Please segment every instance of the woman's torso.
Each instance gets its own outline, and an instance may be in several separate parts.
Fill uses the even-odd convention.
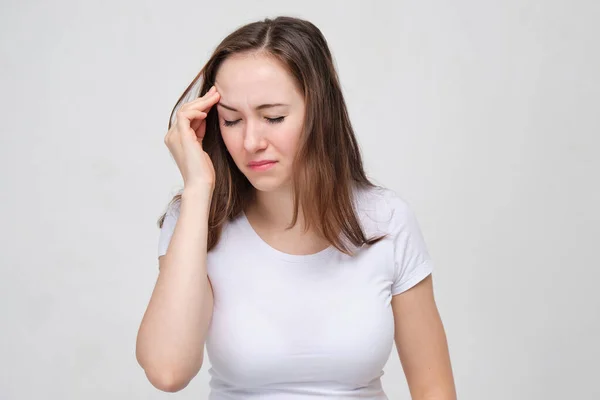
[[[211,364],[211,399],[242,399],[261,398],[310,399],[320,397],[386,399],[381,387],[380,377],[393,347],[394,322],[391,306],[391,286],[393,282],[393,245],[388,238],[359,250],[355,257],[348,256],[331,247],[318,253],[306,256],[290,255],[274,249],[259,237],[243,214],[225,227],[219,245],[208,254],[208,271],[214,293],[213,315],[206,342],[207,354]],[[367,236],[384,234],[390,217],[381,189],[371,189],[358,193],[359,217]]]

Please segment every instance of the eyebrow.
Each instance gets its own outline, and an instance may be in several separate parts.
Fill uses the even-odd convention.
[[[256,110],[260,110],[281,106],[288,106],[287,104],[279,103],[275,103],[271,104],[264,104],[260,105],[255,108]],[[220,102],[216,104],[222,107],[235,112],[238,112],[238,110],[221,102]]]

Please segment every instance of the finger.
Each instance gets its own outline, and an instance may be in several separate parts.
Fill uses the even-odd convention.
[[[206,119],[207,115],[207,113],[202,111],[196,110],[193,111],[200,113],[195,118],[191,120],[190,125],[190,126],[194,132],[198,133],[198,130],[202,124]]]
[[[204,120],[199,120],[199,124],[196,130],[195,128],[194,130],[198,141],[202,141],[204,138],[206,131],[206,119],[202,119]]]
[[[205,97],[206,95],[210,95],[216,91],[216,86],[214,85],[205,93]]]
[[[201,122],[206,118],[207,114],[199,110],[195,110],[191,109],[193,110],[180,111],[180,122],[179,126],[182,143],[183,144],[185,140],[196,140],[196,133],[194,129],[192,129],[192,122],[200,120]]]
[[[184,118],[190,122],[194,119],[200,118],[202,119],[206,117],[207,113],[201,110],[195,109],[189,109],[185,110],[180,110],[179,112]]]
[[[184,108],[182,107],[177,110],[176,115],[175,124],[176,124],[182,120],[186,120],[190,123],[193,118],[196,118],[198,114],[195,113],[207,113],[202,110],[200,110],[196,108]],[[191,112],[193,114],[188,114]]]
[[[191,109],[189,110],[184,110],[178,111],[178,116],[177,121],[178,127],[183,133],[191,128],[193,123],[206,118],[207,113],[199,110]]]
[[[196,99],[190,102],[185,104],[182,108],[187,109],[198,109],[204,111],[208,110],[215,104],[220,100],[220,95],[217,91],[208,96]]]
[[[196,132],[197,132],[199,128],[204,120],[205,119],[194,119],[191,123],[191,128]]]
[[[198,100],[207,99],[214,95],[216,92],[216,88],[217,87],[213,86],[203,95],[196,98],[184,104],[185,105],[187,105],[194,102],[197,102]]]
[[[199,98],[185,104],[180,108],[184,110],[195,109],[207,112],[210,108],[220,100],[220,95],[218,92],[214,92],[214,93],[208,96]]]

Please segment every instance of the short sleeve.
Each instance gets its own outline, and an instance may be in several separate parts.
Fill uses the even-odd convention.
[[[167,209],[165,216],[160,232],[158,242],[158,257],[166,254],[170,241],[174,231],[175,227],[179,214],[179,202],[171,203]]]
[[[394,194],[389,198],[389,205],[391,206],[392,217],[390,227],[394,249],[394,274],[392,286],[392,295],[399,294],[411,288],[431,274],[433,270],[433,263],[419,225],[415,214],[406,201]]]

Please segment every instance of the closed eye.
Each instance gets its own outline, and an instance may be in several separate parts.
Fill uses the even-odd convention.
[[[268,123],[274,124],[283,122],[283,121],[285,117],[283,116],[275,118],[269,118],[265,117]],[[236,125],[240,120],[231,121],[225,120],[223,120],[224,126],[230,127]]]
[[[224,126],[228,126],[227,127],[235,125],[239,120],[233,121],[224,120]]]
[[[282,117],[272,118],[266,118],[266,119],[268,122],[273,124],[282,122],[283,121],[285,117],[281,116]]]

